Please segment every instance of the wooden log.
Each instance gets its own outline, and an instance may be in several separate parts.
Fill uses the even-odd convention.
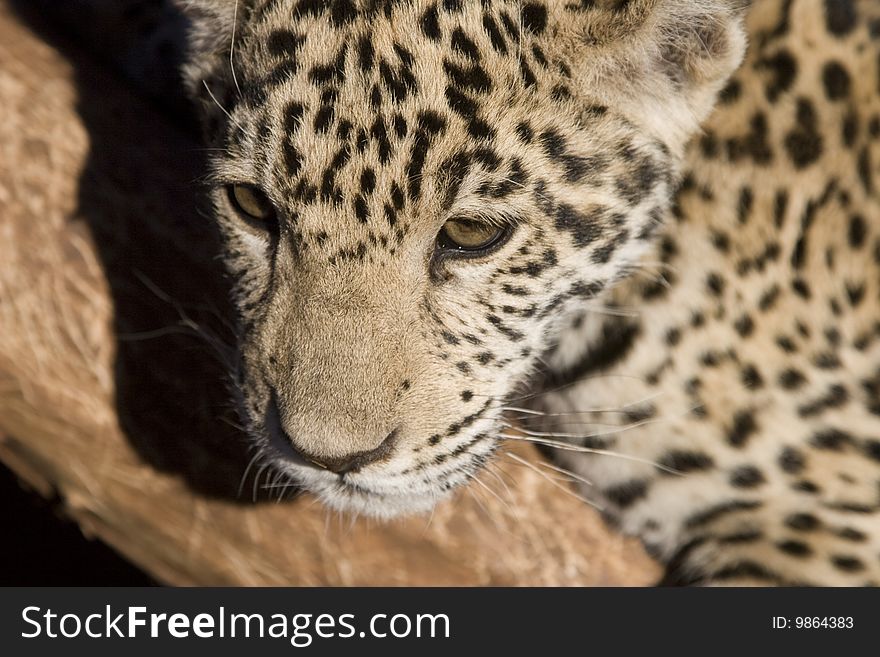
[[[4,0],[0,8],[0,404],[0,459],[43,496],[57,495],[84,532],[110,544],[162,582],[179,585],[640,585],[655,581],[659,570],[636,543],[615,534],[563,485],[541,475],[540,457],[531,449],[509,449],[530,466],[502,456],[493,471],[437,509],[431,518],[413,518],[384,524],[335,516],[306,497],[273,501],[284,490],[262,488],[271,482],[257,467],[246,473],[250,453],[238,430],[225,387],[224,347],[230,340],[224,278],[215,259],[216,237],[198,204],[199,150],[190,139],[93,61],[38,25],[26,25]]]

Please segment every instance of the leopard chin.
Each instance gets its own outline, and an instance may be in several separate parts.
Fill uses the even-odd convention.
[[[272,487],[289,487],[311,493],[329,508],[356,516],[365,516],[386,520],[401,516],[416,515],[432,511],[436,504],[448,497],[455,486],[466,482],[446,482],[433,484],[430,480],[423,481],[417,489],[409,482],[395,482],[395,478],[369,469],[337,473],[305,460],[298,454],[289,448],[285,440],[271,441],[271,446],[264,449],[265,457],[262,461],[269,465],[275,474]]]

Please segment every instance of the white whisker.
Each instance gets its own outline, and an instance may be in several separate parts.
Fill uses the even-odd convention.
[[[237,26],[237,22],[240,0],[236,0],[234,9],[233,18],[232,35],[229,56],[229,64],[231,73],[239,98],[241,98],[242,94],[237,78],[234,66],[234,54]]]
[[[476,477],[472,480],[483,488],[491,495],[502,504],[502,505],[511,515],[515,515],[513,510],[509,503],[504,500],[493,490],[485,483]]]
[[[504,475],[503,471],[499,470],[494,462],[490,462],[484,470],[495,478],[503,488],[507,496],[511,501],[514,500],[514,496],[503,475]]]
[[[513,460],[526,467],[545,479],[549,483],[556,488],[563,491],[575,499],[595,508],[600,511],[604,511],[604,507],[589,499],[583,496],[578,494],[569,487],[558,482],[548,476],[547,473],[543,472],[533,464],[513,453],[507,451],[506,455]]]
[[[500,407],[500,410],[525,414],[526,415],[544,417],[565,417],[575,415],[587,414],[623,412],[629,408],[647,403],[665,394],[662,390],[635,401],[629,402],[620,406],[612,407],[602,407],[591,409],[563,412],[550,413],[533,409],[520,407],[504,406]]]
[[[679,471],[647,459],[605,449],[591,448],[564,442],[539,438],[525,437],[501,433],[499,437],[506,439],[522,441],[577,453],[587,453],[596,455],[609,456],[646,464],[657,468],[673,475],[682,475]]]
[[[594,485],[592,481],[581,476],[569,470],[542,461],[539,465],[546,468],[553,470],[567,477],[571,480],[582,483],[588,486],[592,486]]]
[[[484,515],[492,520],[494,525],[494,519],[483,502],[479,498],[474,491],[473,487],[468,487],[465,489],[468,493],[474,500]]]
[[[617,306],[601,306],[588,302],[583,305],[589,312],[601,315],[616,317],[621,317],[634,318],[639,316],[641,312],[637,309]]]
[[[612,426],[616,428],[606,431],[602,431],[589,434],[580,434],[561,432],[544,432],[529,430],[517,425],[501,422],[505,427],[519,431],[528,436],[533,436],[539,438],[558,438],[583,439],[600,438],[606,436],[613,435],[636,428],[650,424],[654,424],[666,421],[664,417],[659,419],[643,420],[624,425],[603,425],[596,423],[589,423],[600,426]]]
[[[251,136],[249,132],[233,117],[229,111],[220,104],[208,85],[206,81],[203,80],[203,84],[210,97],[215,104],[225,115],[242,133]]]
[[[256,503],[258,494],[259,482],[265,470],[269,467],[268,464],[263,464],[260,468],[254,480],[252,491],[252,502]]]
[[[241,498],[243,488],[250,470],[256,461],[260,458],[261,454],[258,450],[253,457],[249,461],[244,471],[239,484],[237,492],[237,497]]]
[[[512,397],[506,398],[504,401],[508,403],[521,403],[541,396],[555,393],[584,382],[596,380],[617,378],[635,381],[644,384],[645,378],[635,375],[615,373],[609,374],[597,374],[581,377],[575,380],[549,388],[535,391]],[[494,396],[477,394],[475,392],[474,397],[481,398],[494,398]]]

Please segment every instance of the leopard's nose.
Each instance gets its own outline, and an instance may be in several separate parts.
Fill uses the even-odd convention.
[[[393,452],[399,432],[398,428],[392,431],[373,449],[353,452],[347,454],[334,456],[318,454],[308,451],[298,444],[294,437],[288,434],[284,429],[276,399],[273,393],[266,414],[266,424],[271,443],[281,456],[288,457],[292,456],[329,471],[341,475],[357,471],[371,464],[386,459]]]
[[[378,447],[371,450],[356,452],[340,457],[329,458],[312,455],[298,448],[293,440],[289,439],[292,447],[302,458],[320,467],[340,475],[357,471],[372,463],[380,461],[389,456],[395,444],[398,431],[396,429],[385,437]]]

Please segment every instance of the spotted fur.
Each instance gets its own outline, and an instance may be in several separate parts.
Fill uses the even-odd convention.
[[[225,259],[235,280],[241,332],[237,386],[242,417],[265,457],[332,507],[380,516],[422,511],[479,472],[513,422],[584,483],[583,490],[622,531],[638,535],[667,568],[666,584],[876,584],[880,579],[880,207],[877,194],[880,129],[880,4],[866,0],[705,0],[180,0],[190,26],[185,77],[213,151],[214,214],[226,237]],[[445,222],[458,217],[507,226],[506,240],[491,252],[471,259],[437,248],[437,235]],[[262,226],[237,214],[225,191],[236,182],[261,188],[276,209],[276,220]]]
[[[750,48],[745,63],[722,92],[720,105],[688,150],[685,179],[676,196],[671,223],[662,230],[644,269],[611,291],[603,303],[634,314],[624,317],[584,316],[549,358],[555,385],[573,384],[542,398],[540,407],[552,414],[599,407],[616,410],[587,416],[564,431],[594,437],[581,442],[645,460],[637,461],[585,455],[561,456],[566,465],[590,480],[607,513],[624,531],[637,534],[668,567],[668,583],[876,585],[880,580],[880,255],[878,168],[880,164],[880,6],[873,1],[797,1],[755,2],[749,16]]]
[[[274,0],[266,2],[187,2],[194,25],[186,74],[192,95],[199,100],[209,141],[224,152],[213,159],[216,214],[227,236],[226,260],[234,276],[242,326],[239,392],[248,428],[277,465],[332,506],[380,516],[423,510],[474,475],[499,443],[500,413],[572,316],[596,298],[645,252],[668,210],[686,140],[710,109],[716,94],[742,56],[743,40],[736,3],[721,0],[588,3],[453,0],[400,2],[336,0]],[[509,226],[510,238],[491,254],[471,259],[437,249],[437,234],[447,219],[463,218]],[[223,187],[236,183],[255,185],[267,195],[277,212],[277,225],[256,227],[235,214]]]

